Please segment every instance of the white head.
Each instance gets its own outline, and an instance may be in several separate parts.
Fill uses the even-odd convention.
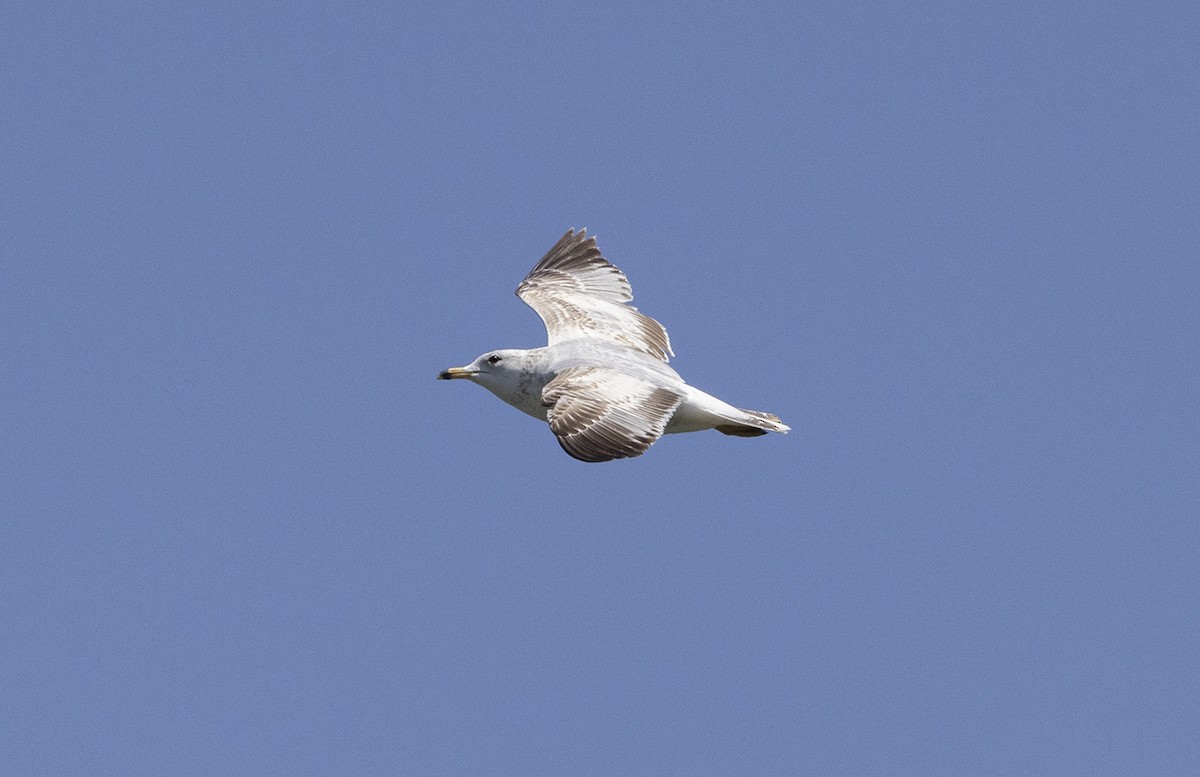
[[[536,368],[536,354],[545,349],[522,350],[518,349],[500,349],[484,353],[466,366],[448,368],[438,375],[438,380],[466,379],[481,385],[503,400],[536,417],[545,418],[545,410],[539,401],[545,378],[539,379]]]

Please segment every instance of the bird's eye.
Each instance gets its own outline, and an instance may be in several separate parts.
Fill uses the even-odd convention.
[[[499,355],[494,354],[489,356],[487,360],[489,364],[495,364],[499,363],[503,358]]]

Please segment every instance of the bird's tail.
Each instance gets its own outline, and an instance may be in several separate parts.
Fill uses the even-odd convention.
[[[769,431],[787,433],[791,428],[782,423],[780,418],[774,414],[758,411],[739,409],[742,416],[735,422],[722,424],[715,426],[716,430],[727,435],[746,437],[752,437],[764,435]]]

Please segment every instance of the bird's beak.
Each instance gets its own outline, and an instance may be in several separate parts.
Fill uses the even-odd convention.
[[[471,377],[475,374],[473,370],[463,367],[451,367],[441,372],[438,376],[439,380],[463,379],[467,379]]]

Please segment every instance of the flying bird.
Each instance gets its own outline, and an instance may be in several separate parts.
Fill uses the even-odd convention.
[[[505,349],[486,352],[466,366],[445,369],[438,379],[469,379],[520,410],[547,423],[564,451],[578,460],[596,462],[640,456],[662,435],[713,429],[727,435],[750,437],[765,435],[769,431],[785,433],[790,429],[774,414],[737,408],[687,384],[667,362],[673,354],[664,326],[627,303],[633,299],[627,276],[603,258],[593,235],[571,229],[554,245],[518,286],[516,292],[543,320],[548,334],[548,346],[531,349]]]

